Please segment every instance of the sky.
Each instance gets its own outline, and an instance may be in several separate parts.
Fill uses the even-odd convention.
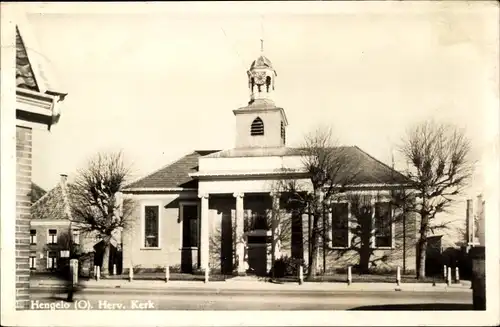
[[[96,152],[122,150],[126,160],[132,167],[133,179],[143,176],[194,150],[230,148],[234,146],[235,128],[233,110],[246,105],[249,99],[246,71],[260,53],[260,39],[264,38],[264,53],[272,62],[278,74],[274,99],[277,105],[284,108],[289,122],[287,133],[288,146],[298,146],[306,133],[320,126],[330,126],[340,144],[357,146],[390,165],[393,151],[399,168],[405,168],[396,149],[408,128],[417,122],[428,119],[452,123],[464,129],[473,146],[472,157],[479,162],[467,195],[473,197],[484,190],[484,169],[481,158],[493,148],[486,126],[491,120],[492,101],[498,100],[497,34],[496,19],[484,10],[448,9],[443,11],[415,9],[395,12],[379,10],[316,13],[254,12],[183,12],[155,11],[135,13],[90,12],[30,13],[27,18],[62,91],[68,93],[60,121],[49,132],[35,131],[33,143],[33,181],[47,190],[55,186],[61,173],[69,174],[69,180]],[[464,197],[458,204],[459,216],[465,213]]]

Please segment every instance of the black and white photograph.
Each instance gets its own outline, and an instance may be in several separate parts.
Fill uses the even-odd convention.
[[[498,325],[499,255],[499,7],[496,1],[288,1],[204,2],[2,3],[1,136],[2,325],[16,326],[241,325]]]

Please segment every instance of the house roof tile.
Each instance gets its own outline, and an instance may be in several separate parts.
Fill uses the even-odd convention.
[[[70,220],[71,217],[68,216],[68,205],[71,200],[71,190],[75,187],[69,183],[65,186],[68,192],[63,191],[61,184],[59,184],[41,197],[32,205],[31,210],[32,220]]]
[[[21,36],[18,28],[16,28],[16,86],[18,87],[27,89],[39,92],[40,91],[36,81],[34,72],[29,60],[25,45]]]

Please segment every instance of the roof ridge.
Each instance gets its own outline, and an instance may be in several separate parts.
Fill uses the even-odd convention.
[[[58,184],[48,191],[41,197],[35,202],[31,205],[34,206],[36,205],[45,198],[49,196],[49,194],[53,193],[57,188],[61,186],[59,183]]]
[[[180,157],[176,160],[164,165],[156,170],[126,185],[125,185],[123,189],[127,189],[134,184],[139,182],[163,170],[164,169],[177,163],[188,156],[193,154],[201,150],[195,150]]]
[[[64,183],[59,183],[61,190],[62,195],[65,208],[66,215],[67,215],[69,220],[72,221],[71,206],[70,206],[68,193],[66,188],[68,184]]]

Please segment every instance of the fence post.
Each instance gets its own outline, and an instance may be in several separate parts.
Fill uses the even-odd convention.
[[[400,286],[401,279],[401,275],[400,266],[397,267],[397,272],[396,281],[398,286]]]
[[[298,273],[299,271],[299,285],[302,285],[303,283],[303,267],[301,264],[299,267]]]
[[[452,275],[451,271],[451,267],[448,267],[447,274],[447,285],[450,286],[451,284]]]
[[[169,269],[169,265],[167,263],[165,270],[165,282],[167,283],[169,281],[170,275]]]
[[[348,266],[347,275],[347,281],[348,285],[351,285],[352,281],[352,270],[351,266]]]
[[[456,267],[455,270],[455,279],[456,283],[459,283],[460,282],[459,271],[459,267]]]
[[[113,275],[116,275],[117,273],[117,269],[116,264],[113,264]]]
[[[443,275],[445,281],[447,277],[447,266],[446,265],[442,266],[444,267],[443,271]]]
[[[96,269],[96,281],[99,281],[100,277],[100,266],[97,266]]]
[[[129,282],[132,282],[134,273],[133,272],[133,268],[132,265],[129,269]]]

